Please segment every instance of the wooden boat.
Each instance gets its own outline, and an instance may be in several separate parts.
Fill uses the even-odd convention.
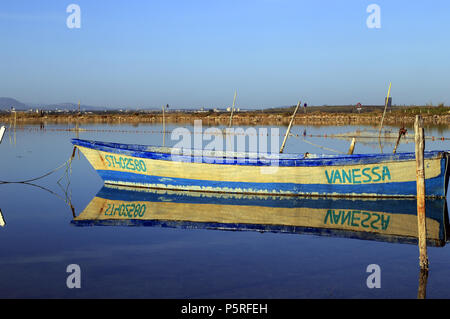
[[[415,199],[375,199],[300,197],[256,195],[222,194],[148,189],[117,186],[104,186],[83,211],[80,215],[74,218],[71,223],[77,226],[135,226],[168,227],[186,229],[236,230],[296,234],[306,234],[400,243],[417,244],[417,220]],[[426,200],[426,213],[427,241],[429,246],[444,246],[447,240],[448,224],[446,200],[442,199]]]
[[[73,139],[72,143],[82,152],[106,184],[162,189],[253,194],[378,197],[416,197],[416,166],[414,153],[341,155],[281,154],[266,154],[204,151],[101,142],[77,139]],[[448,185],[449,169],[449,152],[441,151],[427,151],[424,155],[425,163],[426,197],[445,198]]]

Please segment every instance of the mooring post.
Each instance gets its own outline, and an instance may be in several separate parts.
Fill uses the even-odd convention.
[[[419,251],[420,256],[419,259],[421,269],[428,270],[428,261],[426,239],[426,222],[425,199],[425,183],[424,160],[424,156],[425,142],[424,135],[423,120],[421,116],[417,114],[414,125],[415,133],[415,151],[416,163],[417,207],[418,229]]]
[[[427,277],[428,279],[428,270],[422,269],[420,269],[419,278],[419,285],[418,290],[417,299],[426,299]]]

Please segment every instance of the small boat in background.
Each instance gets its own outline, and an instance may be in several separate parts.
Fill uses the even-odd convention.
[[[106,184],[160,189],[249,194],[292,195],[350,197],[416,197],[416,166],[414,153],[341,155],[285,154],[267,154],[189,150],[141,145],[111,143],[76,139],[72,139],[72,143],[82,152]],[[445,198],[448,186],[450,153],[445,151],[428,151],[424,153],[425,167],[426,198]]]
[[[236,230],[296,234],[310,234],[322,236],[340,237],[396,243],[417,244],[417,220],[415,199],[378,199],[318,198],[205,193],[146,189],[117,186],[104,186],[81,213],[70,222],[77,226],[137,226],[166,227],[186,229]],[[427,241],[429,246],[444,246],[447,240],[448,224],[446,200],[442,199],[426,200],[426,215]]]

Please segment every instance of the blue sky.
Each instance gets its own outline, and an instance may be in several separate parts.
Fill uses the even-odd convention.
[[[178,107],[223,107],[232,104],[234,90],[238,92],[237,105],[244,107],[265,107],[296,104],[299,99],[313,105],[358,103],[382,104],[391,80],[394,104],[450,103],[450,1],[360,1],[238,0],[130,1],[82,0],[60,1],[4,0],[0,4],[0,96],[13,97],[23,102],[38,103],[82,102],[89,105],[127,107],[147,107],[168,104]],[[365,9],[373,2],[381,7],[381,29],[369,29],[365,23],[369,15]],[[68,29],[66,8],[73,2],[81,7],[81,29]]]

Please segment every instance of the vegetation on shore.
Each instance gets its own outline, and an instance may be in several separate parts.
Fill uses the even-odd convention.
[[[162,112],[152,111],[131,111],[119,112],[115,111],[87,112],[54,112],[48,111],[35,113],[34,112],[0,112],[0,123],[10,123],[15,121],[18,125],[22,124],[57,123],[63,124],[78,123],[128,123],[132,124],[147,123],[161,123],[163,117]],[[380,123],[385,106],[364,106],[359,112],[355,106],[315,106],[300,109],[297,113],[294,124],[325,125],[340,125],[361,124],[372,125]],[[450,107],[442,105],[432,106],[393,106],[387,109],[384,121],[385,125],[409,125],[413,123],[416,115],[422,115],[426,124],[450,124]],[[287,125],[291,118],[295,106],[290,107],[234,112],[233,119],[233,125]],[[228,125],[230,117],[230,112],[202,111],[183,112],[173,110],[165,113],[165,123],[193,123],[195,119],[200,119],[207,125]]]

